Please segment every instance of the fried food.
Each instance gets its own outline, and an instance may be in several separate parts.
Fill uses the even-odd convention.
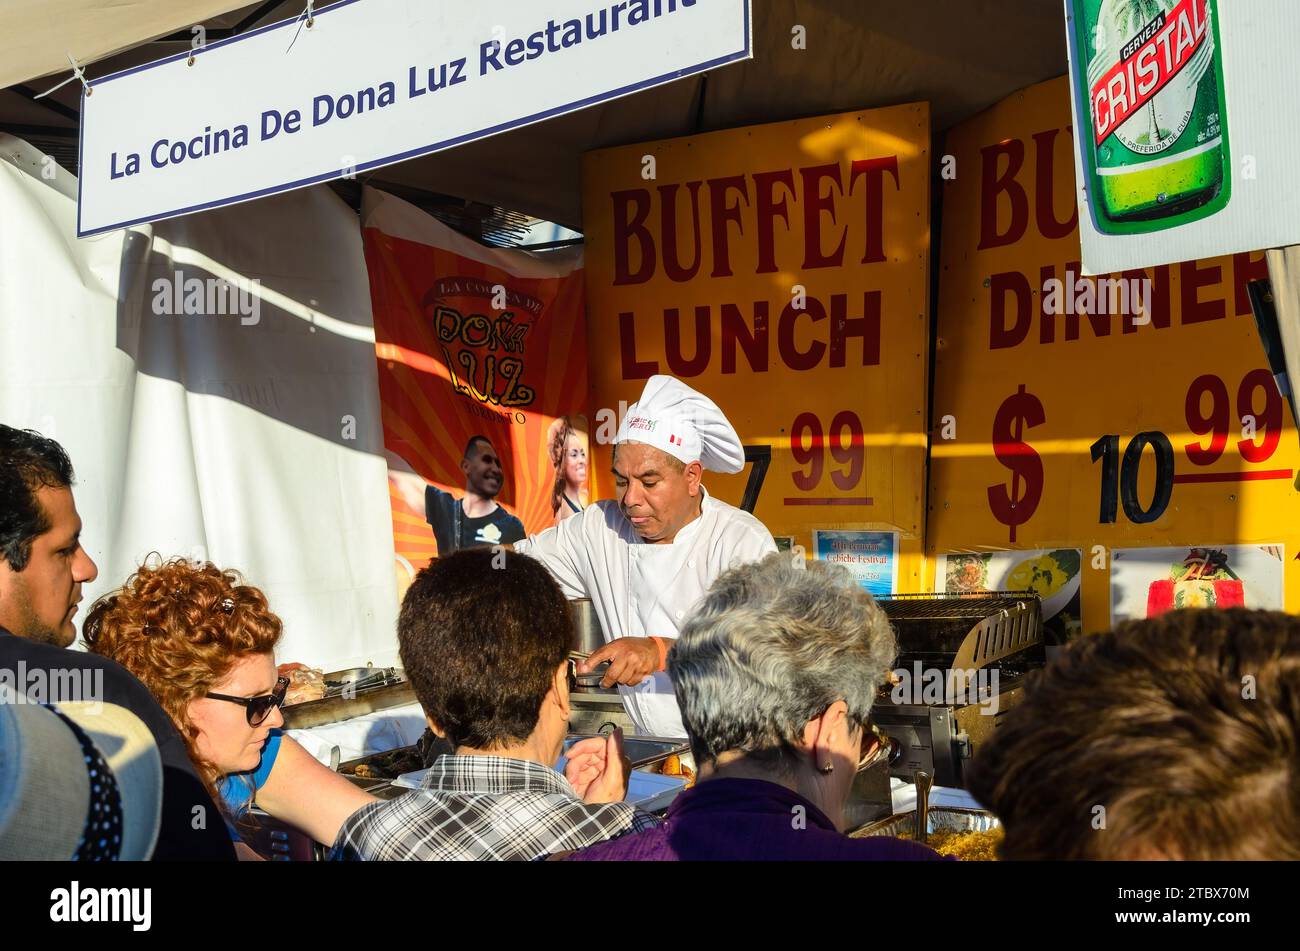
[[[948,830],[938,830],[929,834],[927,844],[941,854],[953,856],[963,861],[993,861],[997,859],[996,850],[1003,837],[1003,830],[1000,827],[984,831],[970,830],[966,831]]]
[[[425,765],[417,747],[405,747],[368,757],[369,762],[339,769],[342,773],[366,779],[391,780],[404,774],[424,769]]]
[[[661,775],[682,777],[686,779],[686,788],[693,786],[695,781],[695,773],[691,768],[682,762],[680,756],[672,753],[663,763],[660,770]]]
[[[929,832],[926,845],[943,855],[949,855],[963,861],[997,861],[997,848],[1003,839],[1003,830],[1000,826],[989,830],[964,830],[942,829]],[[909,825],[907,829],[895,834],[897,838],[913,840]],[[851,837],[861,837],[862,830],[851,834]]]

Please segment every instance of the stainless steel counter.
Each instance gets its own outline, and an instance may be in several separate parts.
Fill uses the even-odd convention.
[[[570,720],[570,732],[590,734],[608,732],[620,726],[626,735],[631,736],[635,730],[633,722],[626,712],[620,697],[616,691],[609,693],[589,693],[575,692],[570,694],[571,715]]]

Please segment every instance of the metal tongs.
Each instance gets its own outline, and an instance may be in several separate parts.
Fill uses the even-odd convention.
[[[916,805],[914,817],[914,829],[913,840],[922,844],[926,843],[928,839],[928,821],[929,797],[933,781],[931,775],[923,771],[914,772],[914,779],[916,795]]]
[[[599,665],[594,670],[584,673],[577,673],[576,665],[589,659],[591,652],[575,651],[569,651],[569,665],[575,682],[581,686],[591,688],[599,688],[609,667],[610,662],[606,661]]]

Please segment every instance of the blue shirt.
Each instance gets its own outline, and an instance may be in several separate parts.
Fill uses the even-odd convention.
[[[255,770],[241,773],[228,774],[218,781],[217,788],[229,815],[237,819],[247,812],[256,791],[262,787],[269,778],[280,749],[282,734],[281,730],[272,730],[263,748],[259,765]]]

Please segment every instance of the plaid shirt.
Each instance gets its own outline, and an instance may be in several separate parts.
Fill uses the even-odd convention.
[[[343,823],[330,856],[331,860],[535,860],[553,853],[582,848],[627,833],[655,827],[658,821],[625,802],[591,805],[581,802],[567,780],[555,770],[530,761],[492,756],[440,755],[418,789],[397,799],[364,806]]]

